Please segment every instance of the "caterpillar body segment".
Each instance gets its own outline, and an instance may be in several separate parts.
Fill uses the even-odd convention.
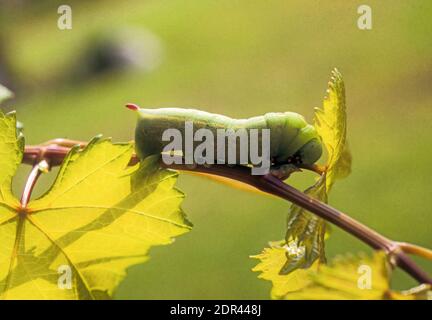
[[[270,154],[272,166],[272,172],[279,176],[285,176],[296,169],[296,165],[301,164],[312,165],[322,156],[322,146],[321,141],[315,129],[312,125],[307,124],[303,116],[293,112],[267,113],[263,115],[244,119],[234,119],[226,116],[193,109],[174,108],[144,109],[128,104],[129,108],[137,111],[138,119],[135,134],[137,155],[142,159],[148,156],[161,153],[169,141],[163,141],[162,137],[165,130],[170,129],[176,129],[180,131],[184,142],[185,136],[185,122],[193,122],[193,134],[200,129],[209,129],[215,137],[214,145],[216,154],[218,129],[231,130],[235,132],[246,132],[250,139],[251,129],[270,129]],[[240,159],[240,143],[236,143],[236,159]],[[258,135],[258,146],[261,146],[262,135]],[[202,142],[194,141],[194,148]]]

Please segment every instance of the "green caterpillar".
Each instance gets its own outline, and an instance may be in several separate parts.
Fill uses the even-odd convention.
[[[245,119],[233,119],[225,116],[192,109],[172,108],[150,109],[143,109],[133,104],[127,104],[128,108],[137,111],[138,119],[135,133],[136,151],[139,158],[143,159],[149,155],[160,154],[169,141],[163,141],[162,136],[164,131],[171,128],[179,130],[185,140],[185,122],[192,121],[194,134],[198,129],[209,129],[216,135],[217,129],[245,130],[249,133],[252,129],[269,129],[271,134],[269,155],[271,159],[272,171],[282,169],[282,173],[278,171],[276,175],[283,177],[287,176],[301,164],[306,165],[313,165],[322,156],[322,146],[321,141],[315,129],[312,125],[307,124],[303,116],[293,112],[275,113],[268,113],[264,115]],[[240,151],[236,150],[238,156]]]

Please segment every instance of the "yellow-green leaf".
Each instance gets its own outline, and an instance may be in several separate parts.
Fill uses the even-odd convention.
[[[431,285],[427,284],[422,284],[418,286],[408,290],[400,291],[401,292],[393,291],[389,292],[388,297],[393,300],[432,300],[432,289]]]
[[[293,250],[283,241],[279,241],[275,242],[271,242],[269,248],[265,248],[261,254],[253,256],[251,257],[261,261],[251,270],[262,273],[257,277],[272,282],[271,295],[272,299],[281,299],[290,292],[299,290],[311,283],[311,281],[308,276],[308,270],[304,269],[298,269],[288,274],[281,274],[280,272],[286,263],[287,259],[286,257],[287,251]],[[315,263],[310,269],[315,270],[317,269],[318,263]]]
[[[327,150],[328,156],[327,170],[326,174],[327,178],[327,194],[336,179],[346,177],[351,172],[351,157],[346,140],[346,115],[345,88],[342,76],[338,70],[334,69],[332,72],[332,76],[328,86],[327,93],[324,99],[322,109],[318,108],[315,109],[315,126],[318,133],[321,137],[324,144]]]
[[[375,252],[372,257],[364,254],[354,255],[339,256],[333,259],[332,263],[328,265],[321,265],[318,271],[309,272],[309,279],[312,283],[298,291],[287,294],[284,299],[333,299],[338,300],[365,299],[369,300],[384,299],[388,298],[390,287],[389,282],[391,271],[384,252]]]
[[[21,163],[24,143],[23,139],[17,139],[16,122],[16,115],[14,111],[5,115],[0,110],[0,205],[6,207],[9,205],[15,207],[19,205],[19,203],[11,193],[11,187],[12,179],[20,163]],[[0,224],[5,219],[7,219],[8,214],[0,214]]]
[[[321,262],[325,262],[324,244],[326,229],[326,225],[325,221],[314,214],[293,203],[290,210],[290,215],[288,216],[286,238],[285,238],[288,248],[300,248],[297,250],[288,250],[286,253],[286,262],[280,273],[286,274],[300,268],[309,268],[318,258]],[[324,174],[314,185],[306,190],[305,193],[312,197],[327,203],[326,187]]]
[[[276,247],[268,248],[258,257],[263,261],[255,269],[262,271],[261,278],[273,281],[272,297],[277,299],[296,300],[381,300],[385,299],[402,300],[412,300],[429,299],[432,295],[431,287],[424,284],[406,291],[397,292],[390,289],[390,283],[391,269],[385,253],[381,251],[375,251],[371,257],[365,254],[336,256],[329,265],[315,263],[309,270],[298,270],[288,275],[283,276],[274,273],[282,262],[283,250]]]
[[[14,158],[4,162],[1,168],[3,202],[0,208],[0,297],[4,299],[87,299],[110,298],[120,281],[125,277],[127,268],[148,259],[147,254],[150,246],[170,244],[174,237],[187,232],[191,227],[180,208],[184,195],[174,187],[177,177],[177,173],[159,168],[157,159],[149,158],[139,166],[127,167],[134,147],[131,143],[117,144],[99,138],[95,139],[82,151],[74,148],[64,161],[52,187],[44,196],[29,203],[26,208],[21,208],[18,201],[10,199],[10,180],[22,155],[17,152],[18,141],[11,138],[15,129],[15,121],[8,120],[8,126],[3,126],[0,135],[0,154],[8,155],[13,149]]]

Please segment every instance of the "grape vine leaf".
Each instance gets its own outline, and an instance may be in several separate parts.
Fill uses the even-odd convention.
[[[262,261],[252,270],[266,272],[266,276],[259,276],[273,282],[272,297],[278,297],[275,293],[293,291],[288,279],[297,279],[297,284],[299,278],[306,275],[305,270],[313,265],[325,262],[325,243],[327,226],[325,221],[312,213],[292,203],[288,217],[285,242],[279,245],[285,248],[285,262],[280,265],[280,259],[271,263],[269,259],[279,257],[281,251],[273,246],[265,249],[261,255],[254,256]],[[328,154],[326,172],[309,188],[304,192],[312,197],[327,203],[328,199],[328,194],[335,180],[348,176],[351,170],[351,155],[346,140],[346,117],[345,90],[342,75],[334,68],[323,103],[323,109],[316,108],[315,119],[315,127],[325,146]],[[280,269],[269,270],[269,266]],[[287,277],[282,281],[280,277]],[[307,279],[300,282],[306,283]],[[263,259],[268,260],[264,264]]]
[[[431,285],[427,284],[422,284],[418,286],[408,290],[398,291],[389,291],[388,294],[388,298],[394,300],[432,300],[432,289]]]
[[[6,114],[0,111],[0,210],[3,211],[3,207],[7,207],[8,204],[14,207],[19,207],[19,201],[12,195],[11,188],[12,179],[22,159],[24,144],[24,140],[22,136],[17,137],[16,122],[16,115],[14,111]],[[0,217],[0,225],[2,220],[3,213]]]
[[[405,292],[398,292],[390,290],[390,284],[391,268],[387,260],[386,254],[381,251],[375,251],[371,257],[365,254],[339,256],[335,257],[330,265],[321,265],[318,271],[314,270],[308,272],[308,277],[309,283],[300,290],[291,292],[286,295],[283,299],[306,299],[311,300],[316,299],[339,300],[355,300],[414,299],[425,299],[430,289],[430,286],[424,285]]]
[[[176,172],[159,168],[158,159],[149,157],[139,165],[127,167],[133,151],[133,143],[115,144],[99,137],[92,140],[84,150],[73,148],[65,159],[51,188],[41,198],[31,201],[24,209],[11,193],[11,181],[22,156],[22,146],[16,136],[15,119],[13,115],[0,116],[0,291],[0,299],[90,299],[111,298],[119,282],[125,277],[127,268],[147,260],[147,252],[151,246],[171,244],[174,237],[189,231],[191,227],[180,207],[184,195],[174,187],[177,177]]]
[[[326,233],[326,224],[324,220],[302,208],[294,204],[290,208],[290,214],[287,221],[287,228],[285,241],[288,247],[293,248],[300,248],[294,251],[287,251],[286,256],[287,260],[284,266],[281,270],[281,274],[287,274],[299,268],[309,268],[318,258],[321,262],[325,262],[324,242]],[[303,192],[310,196],[324,202],[327,202],[326,183],[325,175],[323,175],[315,184]]]
[[[286,264],[287,261],[286,252],[293,249],[288,247],[284,240],[271,242],[269,243],[269,247],[264,249],[261,253],[251,257],[260,260],[260,263],[255,266],[252,270],[256,272],[261,272],[258,277],[258,278],[272,282],[271,297],[273,299],[282,299],[290,292],[300,290],[310,284],[312,282],[308,277],[308,270],[317,270],[318,262],[316,262],[308,269],[299,269],[288,274],[281,274],[280,271]]]
[[[314,125],[326,148],[328,155],[326,175],[326,186],[328,194],[336,179],[344,178],[350,175],[352,159],[346,139],[346,132],[347,128],[346,119],[346,110],[345,87],[341,73],[337,69],[333,69],[331,79],[328,84],[327,93],[323,102],[323,108],[315,108],[315,121]]]

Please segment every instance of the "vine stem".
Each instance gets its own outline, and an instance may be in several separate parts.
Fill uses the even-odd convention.
[[[23,209],[25,209],[31,197],[32,192],[37,181],[41,174],[45,171],[49,169],[49,165],[47,160],[43,159],[42,160],[34,165],[28,177],[27,178],[21,198],[20,202],[22,210]]]
[[[261,191],[280,197],[301,207],[334,224],[367,244],[374,249],[383,250],[387,254],[392,265],[400,267],[420,283],[432,284],[432,280],[425,271],[420,268],[406,253],[413,253],[429,258],[430,251],[420,247],[391,240],[342,212],[318,200],[311,197],[287,184],[270,174],[261,176],[251,174],[250,168],[243,166],[236,166],[214,165],[210,166],[196,165],[192,167],[184,165],[167,165],[161,162],[161,166],[170,169],[203,173],[219,176],[238,181],[249,185]],[[49,159],[51,166],[59,165],[74,144],[84,147],[87,143],[66,139],[56,139],[37,146],[26,146],[22,163],[33,165],[40,158]],[[130,165],[136,164],[139,160],[135,155],[131,158]],[[36,170],[33,185],[36,180],[40,170]],[[31,180],[29,176],[28,184],[32,185]]]
[[[398,244],[401,249],[405,252],[410,254],[414,254],[430,260],[432,260],[432,250],[416,245],[409,243],[403,242],[399,242]]]

